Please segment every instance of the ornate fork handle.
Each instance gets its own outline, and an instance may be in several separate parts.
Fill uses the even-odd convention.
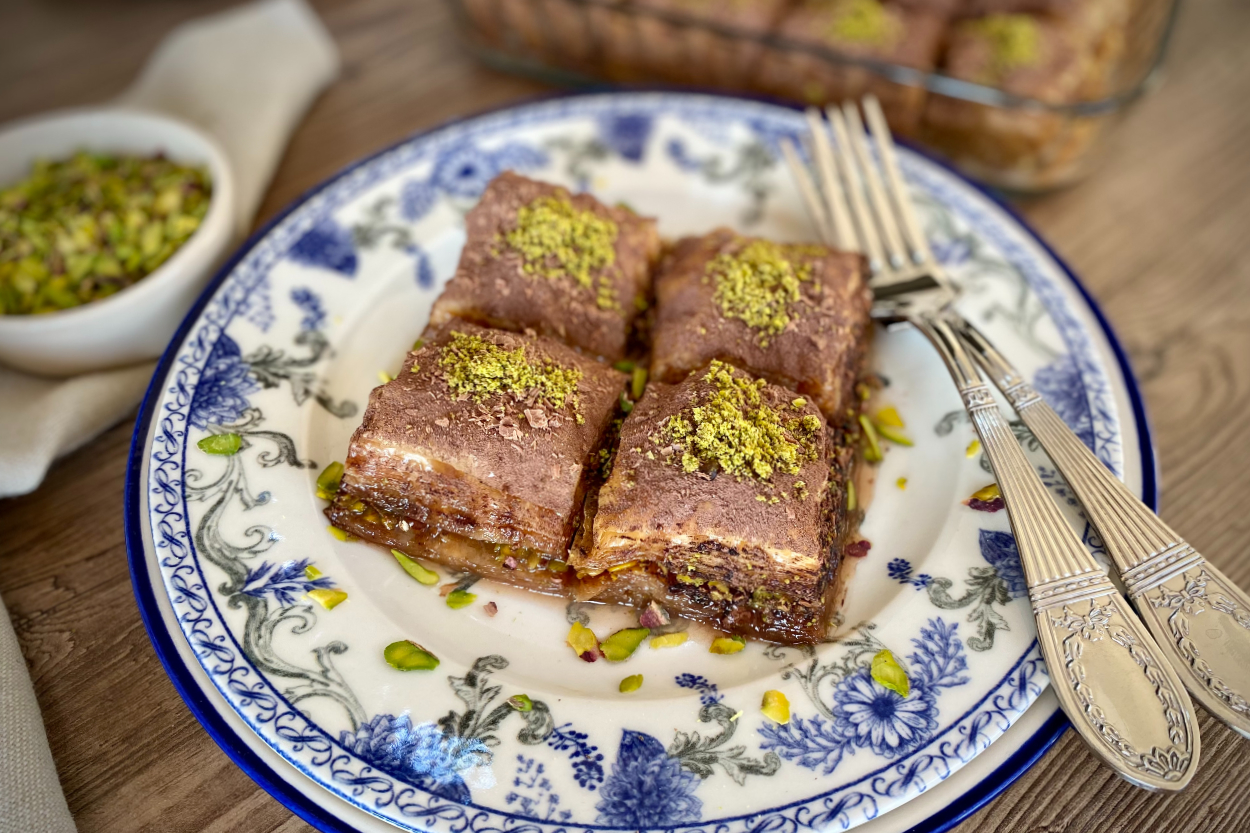
[[[991,464],[1004,499],[1030,591],[1041,650],[1063,708],[1088,744],[1125,778],[1147,789],[1180,790],[1189,782],[1197,765],[1200,743],[1192,708],[1181,682],[1137,616],[1069,526],[1021,448],[978,369],[949,322],[935,314],[919,314],[910,319],[937,348],[952,375]]]
[[[951,322],[1070,484],[1121,574],[1130,599],[1191,692],[1205,708],[1244,736],[1250,735],[1250,599],[1134,495],[1123,482],[1113,475],[1030,385],[973,325],[954,317]]]

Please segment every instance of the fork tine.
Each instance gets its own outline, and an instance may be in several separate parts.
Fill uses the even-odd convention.
[[[816,163],[829,216],[834,233],[834,244],[849,251],[860,251],[854,228],[850,221],[842,189],[835,170],[834,155],[828,131],[817,108],[808,108],[805,114],[808,122]]]
[[[839,152],[836,156],[849,199],[851,213],[857,227],[860,241],[863,245],[863,252],[868,258],[870,273],[876,274],[883,266],[881,242],[864,199],[863,186],[852,151],[845,119],[840,110],[834,106],[829,106],[826,111],[826,115],[832,127]]]
[[[808,170],[799,157],[794,144],[787,138],[782,138],[780,144],[784,158],[792,176],[798,186],[810,216],[822,241],[832,246],[835,242],[829,226],[829,219],[816,186]]]
[[[885,195],[878,171],[868,152],[865,130],[855,101],[848,101],[842,107],[846,117],[851,146],[858,161],[860,174],[867,187],[868,201],[884,243],[885,266],[896,269],[901,268],[907,263],[905,250]]]
[[[919,264],[934,260],[915,213],[914,206],[898,167],[892,135],[879,102],[875,96],[869,95],[863,99],[863,107],[876,144],[885,174],[887,185],[896,213],[902,220],[902,229],[914,261]]]

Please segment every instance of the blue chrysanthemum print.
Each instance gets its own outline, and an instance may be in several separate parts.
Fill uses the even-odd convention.
[[[616,763],[600,792],[601,800],[596,806],[599,824],[638,830],[668,827],[699,819],[703,803],[693,794],[700,783],[697,777],[684,771],[679,761],[669,757],[661,743],[651,735],[624,730]]]
[[[1034,387],[1088,448],[1094,450],[1095,443],[1093,421],[1086,388],[1075,358],[1069,353],[1037,371],[1033,381]]]
[[[464,771],[490,761],[491,753],[485,743],[475,738],[463,738],[447,734],[431,721],[414,725],[407,713],[398,715],[379,714],[353,732],[341,732],[340,743],[372,766],[452,801],[469,803],[470,793],[461,775]]]
[[[650,115],[639,113],[623,113],[604,116],[598,120],[598,131],[601,141],[624,159],[637,163],[643,159],[648,141],[652,132],[654,121]]]
[[[248,395],[259,390],[260,386],[251,378],[249,365],[243,361],[238,343],[223,333],[214,345],[195,390],[188,417],[190,424],[203,430],[210,425],[227,425],[236,421],[249,406]]]
[[[1006,583],[1008,591],[1013,597],[1022,597],[1028,590],[1016,542],[1010,532],[986,530],[979,531],[980,550],[984,559],[995,568],[999,577]]]
[[[840,733],[860,746],[869,746],[879,755],[889,758],[905,754],[920,745],[937,726],[933,693],[920,686],[913,686],[908,696],[904,697],[874,681],[865,667],[843,680],[834,691],[834,725]]]
[[[306,266],[317,267],[340,273],[347,277],[354,277],[359,267],[359,259],[356,252],[351,232],[341,226],[328,216],[294,242],[289,251],[291,259]]]

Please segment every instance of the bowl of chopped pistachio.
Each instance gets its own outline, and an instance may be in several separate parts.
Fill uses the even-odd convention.
[[[192,126],[160,114],[113,108],[64,110],[19,121],[0,129],[0,364],[43,375],[66,376],[129,364],[158,356],[203,286],[233,242],[233,185],[227,160],[214,140]]]

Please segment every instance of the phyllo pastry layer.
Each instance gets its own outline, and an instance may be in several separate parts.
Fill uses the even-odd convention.
[[[430,323],[438,325],[454,317],[515,331],[533,330],[612,361],[624,358],[635,319],[649,299],[649,274],[661,248],[654,220],[638,216],[626,207],[608,207],[588,194],[571,195],[566,189],[505,172],[491,182],[480,201],[466,216],[467,240],[455,275],[433,307]]]
[[[725,228],[679,241],[656,279],[656,317],[651,378],[673,384],[714,359],[721,359],[811,397],[829,419],[839,421],[844,417],[865,357],[871,329],[870,300],[863,257],[816,245],[785,245],[738,235]]]
[[[557,592],[562,582],[567,549],[580,517],[586,485],[608,452],[600,446],[617,412],[625,376],[551,339],[482,328],[460,320],[429,328],[420,347],[409,354],[397,378],[373,390],[362,424],[352,436],[339,493],[327,512],[334,525],[365,538],[509,582]]]
[[[725,632],[789,643],[811,643],[824,639],[840,588],[838,577],[842,540],[846,534],[845,491],[852,455],[808,399],[716,360],[676,385],[653,383],[622,425],[620,443],[610,476],[600,493],[592,530],[593,548],[587,555],[576,551],[569,562],[582,579],[580,593],[600,600],[642,603],[646,595],[659,596],[671,610],[703,620]]]

